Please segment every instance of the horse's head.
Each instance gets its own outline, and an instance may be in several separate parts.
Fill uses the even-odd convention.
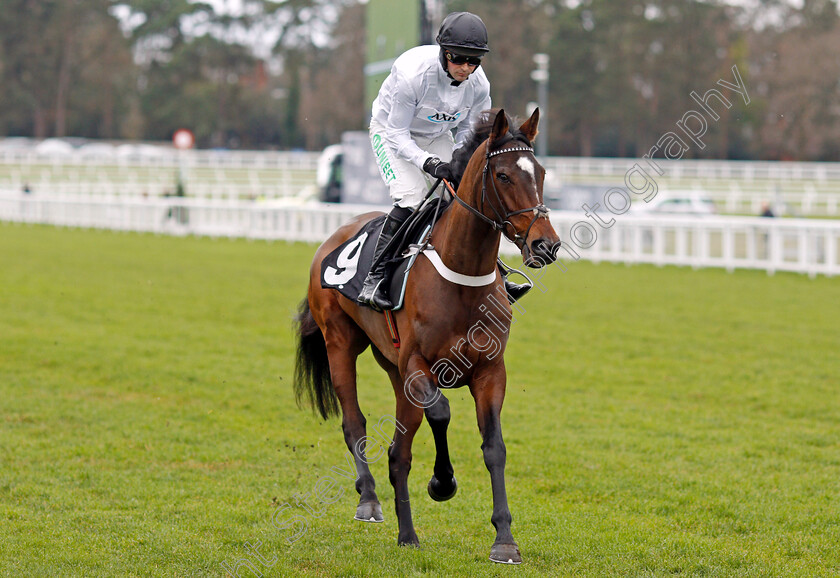
[[[536,109],[528,120],[517,129],[511,130],[508,118],[503,109],[498,111],[486,144],[484,166],[481,178],[483,212],[490,218],[509,240],[515,243],[521,252],[524,264],[530,267],[538,268],[555,261],[560,240],[548,217],[549,210],[543,203],[543,189],[545,170],[536,159],[531,145],[538,131],[539,109]]]

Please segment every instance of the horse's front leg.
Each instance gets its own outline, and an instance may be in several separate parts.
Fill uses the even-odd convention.
[[[511,533],[512,518],[508,504],[505,486],[504,472],[506,463],[506,449],[502,435],[500,416],[506,385],[506,372],[502,362],[491,371],[485,372],[474,379],[471,390],[476,403],[477,419],[483,442],[482,447],[485,464],[490,474],[493,499],[493,512],[491,521],[496,530],[496,537],[491,549],[490,560],[499,563],[519,564],[522,560],[520,553]]]
[[[438,391],[436,383],[425,381],[421,384],[414,383],[413,377],[409,384],[414,386],[416,391],[409,393],[410,399],[417,405],[424,408],[425,414],[433,433],[436,450],[436,457],[433,474],[427,487],[429,495],[436,501],[445,501],[453,498],[457,490],[457,485],[454,476],[448,448],[447,431],[450,420],[450,409],[448,400]],[[377,349],[373,348],[374,356],[380,364],[388,373],[394,388],[398,396],[403,395],[405,391],[404,382],[401,377],[397,367],[389,362]]]
[[[450,420],[450,408],[448,400],[439,392],[436,400],[431,406],[425,408],[425,414],[433,434],[436,450],[436,456],[433,474],[428,484],[427,489],[431,498],[439,502],[451,499],[457,493],[457,486],[450,458],[448,446],[447,431]]]

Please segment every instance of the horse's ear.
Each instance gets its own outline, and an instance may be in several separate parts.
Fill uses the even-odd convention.
[[[521,125],[520,130],[528,139],[532,144],[538,132],[539,112],[539,108],[536,107],[530,118],[526,122]]]
[[[489,144],[491,147],[494,140],[501,138],[508,132],[509,128],[507,116],[503,108],[498,110],[492,129],[489,136]]]

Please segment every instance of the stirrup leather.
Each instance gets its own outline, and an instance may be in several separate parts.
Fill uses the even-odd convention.
[[[510,268],[499,259],[497,261],[499,269],[504,278],[504,286],[510,302],[513,303],[521,298],[533,288],[533,283],[527,275],[518,269]],[[509,280],[508,276],[515,273],[523,277],[526,282],[522,284],[515,283]]]
[[[384,254],[392,240],[407,216],[399,214],[397,206],[386,217],[384,222],[374,250],[374,266],[368,274],[356,302],[366,304],[375,310],[380,311],[391,309],[393,304],[387,294],[388,289],[386,281],[388,254]]]

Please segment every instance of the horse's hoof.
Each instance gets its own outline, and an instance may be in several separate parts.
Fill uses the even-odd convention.
[[[522,560],[520,553],[516,544],[494,544],[491,549],[491,553],[489,558],[492,562],[506,564],[521,564]]]
[[[433,475],[428,484],[427,489],[429,494],[432,499],[438,502],[446,501],[454,497],[457,492],[457,483],[455,478],[453,475],[451,482],[451,492],[447,492],[448,488],[443,488],[441,482]]]
[[[354,519],[358,521],[380,523],[384,521],[384,519],[380,503],[375,501],[371,501],[367,502],[359,503]]]
[[[405,538],[398,538],[398,546],[404,547],[408,547],[419,548],[419,541],[415,533]]]

